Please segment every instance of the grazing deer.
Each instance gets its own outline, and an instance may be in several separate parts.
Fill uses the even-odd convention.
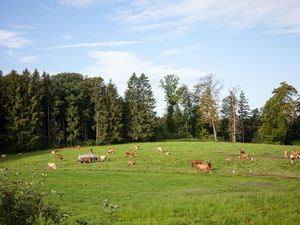
[[[114,152],[116,151],[112,148],[110,149],[108,149],[107,153],[108,155],[116,153]]]
[[[48,169],[52,169],[56,170],[56,166],[55,163],[48,163]]]
[[[63,154],[57,154],[57,158],[60,160],[63,160],[64,157]]]

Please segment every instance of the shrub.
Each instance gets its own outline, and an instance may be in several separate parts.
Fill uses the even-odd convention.
[[[119,208],[118,205],[114,205],[110,203],[108,199],[104,199],[103,202],[103,212],[102,210],[101,215],[99,223],[100,225],[113,224],[118,221],[117,209]]]
[[[19,173],[16,173],[16,180],[9,179],[8,169],[1,170],[3,174],[3,178],[0,193],[0,224],[5,225],[26,225],[37,224],[44,221],[44,224],[65,224],[69,214],[59,209],[58,204],[54,203],[57,197],[61,197],[63,193],[56,192],[52,190],[51,192],[42,192],[41,190],[45,183],[47,175],[42,174],[40,179],[36,181],[34,174],[32,176],[30,182],[19,178]],[[46,202],[45,197],[50,195],[52,201]]]

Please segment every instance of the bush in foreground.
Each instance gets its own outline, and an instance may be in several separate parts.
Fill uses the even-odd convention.
[[[47,175],[42,174],[40,179],[35,178],[34,173],[29,182],[20,178],[17,172],[15,181],[9,178],[9,174],[7,169],[3,170],[1,170],[3,174],[3,179],[0,192],[0,225],[26,225],[37,224],[41,222],[45,224],[67,224],[66,222],[69,216],[69,213],[61,210],[56,202],[57,199],[61,197],[63,193],[60,193],[52,190],[49,192],[43,192],[42,189],[45,183]],[[46,196],[48,196],[53,200],[46,202],[45,200]]]

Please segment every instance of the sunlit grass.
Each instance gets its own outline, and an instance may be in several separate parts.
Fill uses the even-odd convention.
[[[168,225],[181,224],[298,224],[300,220],[299,190],[300,186],[300,159],[292,165],[287,159],[283,158],[283,151],[300,150],[295,147],[251,144],[242,144],[190,142],[163,142],[159,143],[139,143],[144,149],[137,151],[136,164],[131,167],[127,165],[126,151],[133,151],[134,144],[129,144],[109,146],[98,146],[92,147],[97,155],[106,155],[106,151],[111,147],[115,148],[116,154],[108,156],[108,161],[83,164],[77,162],[77,156],[88,152],[90,146],[80,150],[73,148],[58,149],[58,152],[64,154],[64,160],[60,161],[47,150],[23,154],[22,156],[10,155],[5,159],[1,159],[0,168],[9,168],[11,173],[20,171],[23,176],[28,177],[33,172],[38,174],[49,173],[45,188],[66,192],[60,204],[73,213],[69,221],[72,225],[76,218],[84,218],[92,224],[97,224],[100,219],[103,199],[108,199],[119,206],[118,212],[119,218],[117,224],[164,224]],[[211,162],[214,168],[212,173],[197,172],[192,168],[190,162],[193,158]],[[238,160],[238,152],[241,147],[249,154],[258,160],[254,162]],[[163,150],[171,152],[170,156],[160,153],[156,153],[153,149],[158,146],[162,146]],[[55,162],[58,170],[47,170],[47,162]],[[225,162],[225,157],[232,157],[232,163]]]

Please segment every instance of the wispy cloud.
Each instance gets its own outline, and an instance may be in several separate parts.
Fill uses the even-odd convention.
[[[19,61],[23,64],[33,64],[38,62],[38,57],[34,55],[29,55],[27,56],[23,56],[19,58]]]
[[[204,73],[198,69],[188,68],[182,68],[172,65],[157,64],[152,61],[148,60],[142,59],[132,52],[124,51],[90,51],[89,56],[94,60],[94,64],[84,69],[84,73],[91,75],[96,74],[100,74],[108,78],[119,81],[127,81],[128,77],[134,72],[138,74],[143,73],[147,74],[151,79],[161,79],[164,75],[171,74],[175,74],[182,78],[198,77]]]
[[[21,37],[18,33],[0,29],[0,46],[7,48],[13,49],[17,49],[25,47],[32,43],[33,42],[29,40]]]
[[[212,26],[216,28],[229,29],[233,29],[258,28],[271,33],[300,33],[300,1],[296,0],[278,0],[275,2],[272,0],[245,0],[241,1],[231,0],[214,1],[208,0],[146,0],[142,1],[134,1],[122,9],[120,9],[111,17],[123,23],[130,25],[132,29],[143,31],[147,30],[168,29],[176,33],[183,33],[199,29],[204,29]]]
[[[92,5],[97,3],[101,1],[102,0],[57,0],[57,1],[59,4],[71,7],[80,7]]]
[[[35,27],[31,25],[23,24],[18,24],[10,23],[8,24],[12,29],[19,30],[30,30],[35,29]]]
[[[182,80],[196,80],[203,75],[207,74],[206,73],[197,69],[185,67],[180,67],[173,65],[158,64],[153,62],[149,60],[143,59],[138,56],[133,52],[123,51],[90,51],[89,56],[92,60],[92,65],[85,68],[81,71],[84,74],[91,76],[95,75],[103,77],[107,82],[110,78],[117,85],[121,95],[123,94],[126,88],[126,84],[130,76],[134,73],[139,75],[142,73],[146,74],[149,78],[151,82],[154,94],[157,101],[157,109],[158,115],[162,115],[165,105],[164,98],[164,94],[163,90],[159,86],[159,81],[164,76],[168,74],[175,74],[179,76]]]
[[[184,53],[182,52],[193,50],[203,50],[204,48],[200,46],[194,45],[196,46],[189,46],[181,48],[168,49],[168,50],[163,51],[162,54],[164,56],[169,56]]]
[[[49,47],[41,48],[38,50],[42,50],[59,49],[76,48],[83,48],[100,47],[112,47],[126,45],[140,44],[144,42],[138,41],[113,41],[111,42],[99,42],[83,43],[66,45],[62,45]]]

